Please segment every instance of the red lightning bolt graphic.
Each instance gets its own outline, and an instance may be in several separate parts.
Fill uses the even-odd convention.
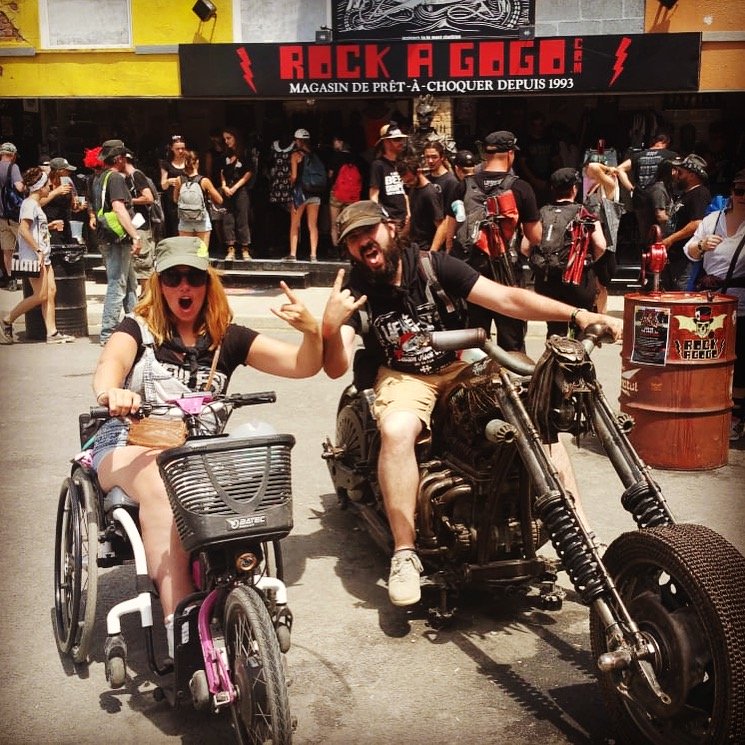
[[[237,50],[237,54],[240,60],[240,64],[243,74],[244,79],[253,92],[258,93],[254,81],[254,75],[252,69],[252,62],[245,48],[242,47]]]
[[[613,76],[608,86],[611,87],[622,73],[627,56],[627,51],[633,41],[627,37],[623,37],[615,54],[615,62],[613,68]]]

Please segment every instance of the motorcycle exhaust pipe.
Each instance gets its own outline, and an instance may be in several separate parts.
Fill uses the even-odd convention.
[[[485,428],[485,433],[486,439],[495,444],[509,444],[515,441],[517,434],[517,429],[509,423],[499,419],[494,419],[489,421]]]

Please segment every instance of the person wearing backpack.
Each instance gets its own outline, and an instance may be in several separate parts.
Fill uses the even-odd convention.
[[[13,291],[18,289],[18,282],[11,277],[11,260],[15,247],[18,233],[20,205],[23,199],[23,183],[20,169],[16,163],[17,149],[13,143],[7,142],[0,144],[0,246],[3,257],[3,270],[7,278],[7,289]]]
[[[460,256],[483,276],[503,284],[523,285],[518,253],[521,233],[529,245],[538,245],[541,237],[540,217],[534,191],[528,182],[514,175],[512,170],[518,148],[516,135],[508,131],[495,131],[485,137],[483,147],[485,159],[482,168],[464,179],[457,196],[464,206],[465,220],[460,222],[456,235]],[[526,323],[521,319],[508,316],[480,306],[468,307],[472,327],[483,327],[490,336],[492,324],[496,327],[498,345],[507,351],[525,352]],[[497,221],[503,253],[500,257],[491,256],[491,249],[484,246],[482,225],[488,217],[488,197],[504,202],[505,210],[504,218]],[[513,276],[511,282],[504,276],[509,273]]]
[[[100,343],[103,347],[119,322],[122,313],[130,313],[135,306],[137,283],[132,260],[140,252],[142,241],[133,222],[132,197],[125,180],[127,148],[121,140],[114,139],[103,142],[100,156],[105,168],[95,184],[92,203],[98,207],[96,217],[100,249],[105,263],[107,279],[107,286],[103,307],[100,337]]]
[[[339,136],[335,136],[332,142],[331,185],[331,191],[329,199],[329,213],[331,228],[331,236],[334,247],[339,245],[337,220],[341,210],[348,205],[360,200],[362,192],[363,182],[361,171],[354,158],[347,143]]]
[[[542,236],[540,242],[532,247],[530,261],[535,273],[535,291],[539,294],[573,306],[591,309],[595,306],[597,290],[597,279],[592,267],[592,262],[597,261],[606,249],[606,242],[600,221],[585,211],[582,205],[576,202],[581,180],[580,174],[573,168],[561,168],[551,174],[549,181],[552,200],[540,209]],[[568,329],[567,321],[547,321],[547,337],[553,335],[566,336]],[[581,261],[584,265],[581,270],[577,269],[572,282],[566,277],[569,261]],[[581,241],[587,241],[583,246]]]
[[[293,187],[293,197],[289,237],[290,253],[285,260],[296,261],[302,217],[306,213],[310,242],[310,262],[317,262],[318,232],[318,216],[322,197],[325,193],[327,186],[327,171],[319,155],[310,147],[310,133],[305,128],[299,128],[294,132],[295,148],[290,157],[290,180]]]
[[[222,196],[208,177],[199,174],[199,155],[194,151],[187,151],[185,161],[185,172],[174,192],[174,196],[177,206],[179,218],[179,236],[196,236],[209,246],[212,227],[207,204],[207,197],[216,205],[222,205],[224,200]]]
[[[246,150],[237,130],[230,128],[223,128],[223,137],[226,147],[225,159],[221,172],[221,191],[224,198],[223,204],[227,211],[223,219],[223,230],[227,249],[225,261],[234,261],[236,257],[236,242],[241,248],[241,256],[244,261],[251,261],[250,249],[251,237],[249,218],[250,210],[249,184],[255,175],[256,164]]]

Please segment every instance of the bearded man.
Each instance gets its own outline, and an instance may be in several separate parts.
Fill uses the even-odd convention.
[[[436,350],[428,343],[426,334],[436,330],[465,328],[464,321],[443,307],[425,272],[420,271],[418,250],[398,238],[396,224],[379,204],[365,200],[345,207],[339,218],[339,238],[345,244],[353,265],[347,285],[343,287],[344,270],[339,271],[323,317],[324,371],[333,379],[346,373],[354,356],[356,333],[362,336],[367,351],[380,363],[374,385],[375,400],[373,410],[382,437],[377,473],[394,542],[388,593],[392,604],[405,607],[420,601],[420,584],[421,564],[416,553],[415,510],[420,475],[414,448],[418,439],[429,427],[431,415],[440,394],[466,365],[455,353]],[[496,284],[460,260],[442,252],[430,253],[431,267],[442,289],[450,299],[460,299],[520,319],[572,322],[582,329],[594,322],[610,326],[617,339],[623,330],[619,320],[539,296],[528,290]],[[568,489],[576,496],[577,492],[566,452],[559,442],[549,451]]]

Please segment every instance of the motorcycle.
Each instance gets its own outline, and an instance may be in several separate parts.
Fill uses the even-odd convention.
[[[558,571],[565,571],[582,602],[589,606],[591,645],[603,698],[619,742],[667,744],[745,742],[745,586],[745,558],[721,536],[704,526],[676,522],[648,466],[641,460],[627,437],[634,420],[611,409],[589,356],[594,347],[611,338],[608,330],[598,324],[587,329],[583,341],[552,336],[536,365],[502,351],[479,329],[433,332],[424,341],[440,349],[467,350],[478,359],[466,367],[438,403],[433,414],[430,441],[417,446],[420,479],[416,516],[416,549],[424,565],[421,589],[434,588],[439,594],[438,606],[431,611],[433,621],[445,622],[455,611],[449,601],[468,588],[481,592],[537,587],[544,608],[559,610],[563,593],[556,583]],[[380,439],[371,407],[375,395],[371,389],[358,390],[354,382],[343,391],[337,411],[335,443],[327,437],[322,450],[341,506],[354,510],[379,546],[390,554],[392,544],[376,470]],[[631,514],[638,529],[616,537],[604,553],[578,515],[574,496],[565,488],[542,443],[554,441],[558,431],[580,435],[594,433],[622,483],[621,505]],[[550,540],[558,559],[543,557],[537,551]]]

